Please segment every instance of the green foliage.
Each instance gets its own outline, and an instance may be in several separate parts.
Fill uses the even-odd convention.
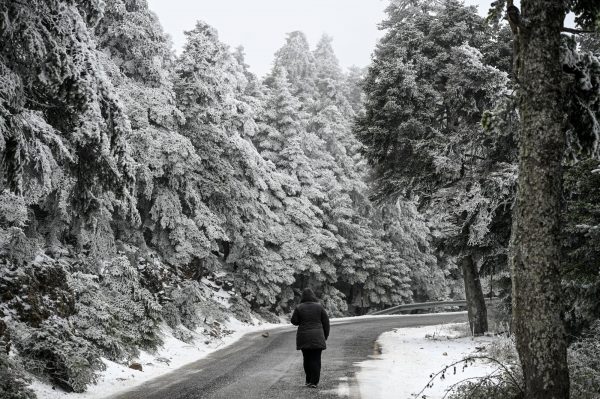
[[[67,391],[83,392],[87,385],[96,381],[98,371],[102,370],[106,367],[100,359],[99,354],[88,341],[76,336],[66,320],[58,317],[52,316],[40,324],[38,328],[28,329],[18,323],[12,334],[15,346],[23,360],[24,365],[27,370],[35,374],[49,376],[51,381]]]
[[[203,322],[204,315],[200,312],[202,302],[206,302],[206,294],[202,289],[199,283],[194,281],[183,281],[178,287],[174,288],[170,295],[171,302],[165,308],[165,318],[172,328],[176,328],[181,325],[194,332]]]
[[[516,146],[513,127],[516,123],[507,72],[510,64],[510,49],[493,38],[499,31],[488,26],[472,7],[466,7],[459,2],[449,0],[444,2],[404,1],[394,2],[387,10],[389,17],[382,25],[386,33],[379,43],[365,79],[365,112],[357,117],[355,131],[364,146],[361,150],[373,168],[375,197],[380,202],[394,202],[401,198],[415,202],[425,218],[443,273],[448,281],[457,276],[455,263],[460,256],[474,256],[482,271],[506,269],[511,210],[516,180]],[[453,290],[448,286],[437,292],[439,296],[449,295]],[[436,274],[432,268],[426,266],[418,269],[431,271],[422,280]]]
[[[567,324],[571,332],[576,334],[600,317],[600,309],[597,299],[600,292],[600,210],[597,205],[600,198],[600,176],[597,172],[599,162],[595,160],[587,160],[566,168],[564,176],[564,193],[566,201],[563,219],[564,223],[562,240],[563,246],[563,264],[562,273],[565,292],[568,305]]]
[[[568,352],[570,378],[571,386],[571,397],[579,399],[591,399],[596,398],[600,389],[600,321],[596,321],[586,333],[569,347]]]
[[[0,351],[0,397],[7,399],[35,399],[35,395],[28,387],[29,381],[23,377],[23,370],[19,367],[8,357],[4,351]]]
[[[121,361],[137,355],[138,348],[156,349],[161,343],[157,327],[162,319],[162,308],[153,294],[143,287],[139,272],[126,257],[121,256],[104,263],[103,267],[98,276],[74,272],[69,283],[76,296],[76,314],[70,320],[77,334],[89,341],[102,350],[103,355],[112,360]]]
[[[575,14],[575,21],[581,28],[600,30],[600,5],[597,1],[591,0],[569,0],[567,3],[568,11]]]
[[[567,141],[567,156],[570,162],[574,162],[591,157],[600,158],[600,58],[591,52],[578,49],[578,40],[564,36],[562,42],[561,61],[563,65],[564,75],[567,82],[565,96],[571,100],[566,102],[566,112],[568,116],[566,129]]]
[[[510,379],[505,376],[497,376],[499,377],[487,379],[483,378],[473,382],[467,382],[458,386],[448,397],[450,399],[486,399],[490,398],[499,399],[513,399],[522,397],[522,392],[514,385]]]
[[[38,255],[34,261],[23,264],[14,263],[5,258],[0,269],[0,293],[2,301],[0,309],[11,309],[11,312],[4,312],[14,314],[19,320],[35,328],[48,318],[55,315],[65,318],[74,313],[74,301],[73,294],[70,290],[67,283],[68,272],[65,262],[59,262],[47,256]]]

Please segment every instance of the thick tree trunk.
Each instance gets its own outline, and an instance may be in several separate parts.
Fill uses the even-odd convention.
[[[559,269],[560,263],[559,219],[562,179],[561,162],[564,151],[563,114],[561,97],[560,34],[565,14],[562,1],[550,0],[522,0],[522,15],[517,28],[518,40],[518,76],[520,88],[520,111],[521,121],[518,192],[513,224],[510,255],[513,289],[513,316],[518,351],[523,369],[525,385],[525,398],[530,399],[564,399],[569,397],[569,379],[567,363],[566,339],[562,316]]]
[[[483,335],[488,329],[487,310],[479,276],[478,268],[471,255],[468,255],[460,259],[461,267],[464,281],[469,323],[471,331],[475,335]]]

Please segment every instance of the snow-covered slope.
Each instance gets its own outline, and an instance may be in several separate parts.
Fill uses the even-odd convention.
[[[173,371],[187,364],[202,359],[211,353],[234,343],[247,333],[264,330],[280,326],[276,324],[259,323],[256,319],[254,325],[242,323],[235,318],[224,325],[224,329],[232,332],[223,337],[216,339],[206,335],[199,334],[197,339],[192,343],[186,343],[174,337],[171,333],[169,328],[163,328],[164,340],[164,346],[155,353],[141,352],[139,358],[134,360],[141,365],[143,371],[139,371],[103,358],[106,368],[100,375],[97,384],[89,386],[88,390],[83,393],[67,393],[37,379],[33,378],[31,387],[36,393],[39,399],[94,399],[105,398],[117,393],[131,388],[162,375]]]

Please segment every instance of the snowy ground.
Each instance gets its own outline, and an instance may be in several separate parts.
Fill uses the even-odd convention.
[[[177,369],[187,364],[205,357],[212,352],[232,344],[248,332],[267,330],[282,325],[276,324],[246,325],[234,319],[224,326],[227,330],[234,330],[233,334],[228,335],[221,339],[205,342],[203,338],[191,345],[174,338],[169,332],[164,332],[164,347],[154,354],[142,352],[136,361],[142,365],[143,371],[138,371],[105,359],[106,369],[101,375],[96,385],[89,386],[88,391],[81,393],[67,393],[57,388],[55,389],[50,385],[33,378],[31,387],[36,393],[39,399],[94,399],[105,398]]]
[[[377,341],[382,353],[358,364],[360,368],[357,378],[362,399],[412,399],[430,382],[430,375],[476,351],[476,347],[483,347],[494,339],[487,337],[474,338],[462,337],[468,333],[464,324],[448,324],[427,327],[403,328],[382,334]],[[96,399],[105,398],[177,369],[187,364],[205,357],[209,354],[235,342],[245,334],[251,332],[286,326],[285,321],[280,324],[247,325],[234,319],[223,327],[234,332],[220,340],[205,341],[202,337],[193,344],[188,344],[175,338],[168,332],[168,328],[164,328],[164,347],[155,353],[142,352],[137,360],[143,367],[143,373],[105,359],[107,369],[102,373],[96,385],[90,386],[87,392],[78,394],[64,392],[34,378],[32,387],[40,399]],[[441,399],[449,386],[461,380],[472,377],[485,376],[496,369],[491,365],[479,362],[463,370],[462,365],[458,365],[454,375],[452,367],[443,381],[438,378],[433,382],[433,386],[422,392],[419,399],[424,395],[429,399]],[[338,394],[345,397],[349,396],[350,389],[348,381],[339,381]],[[357,318],[347,318],[332,319],[333,323],[343,323]],[[390,316],[362,316],[359,318],[374,318]]]
[[[360,371],[356,374],[362,399],[405,399],[417,398],[442,399],[449,387],[458,382],[469,378],[485,376],[496,370],[493,364],[478,361],[464,369],[462,364],[450,367],[443,380],[438,377],[433,382],[432,386],[422,391],[430,383],[431,375],[441,371],[444,367],[474,353],[494,340],[490,337],[463,337],[468,333],[466,325],[460,324],[442,325],[399,329],[382,334],[377,341],[381,351],[381,355],[375,355],[372,359],[359,363]],[[346,382],[341,381],[340,394],[344,389]]]

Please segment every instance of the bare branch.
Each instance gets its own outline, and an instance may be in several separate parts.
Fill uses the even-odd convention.
[[[560,30],[563,32],[575,34],[597,33],[598,33],[598,31],[592,30],[583,30],[565,27],[564,27]]]
[[[495,363],[499,365],[505,372],[509,377],[514,386],[524,393],[522,388],[506,365],[494,358],[489,356],[471,356],[462,359],[444,367],[444,368],[433,375],[425,386],[416,396],[417,397],[423,393],[440,374],[445,374],[450,367],[457,365],[461,363],[466,363],[470,361],[481,360],[487,360]],[[499,370],[495,370],[493,374]]]

